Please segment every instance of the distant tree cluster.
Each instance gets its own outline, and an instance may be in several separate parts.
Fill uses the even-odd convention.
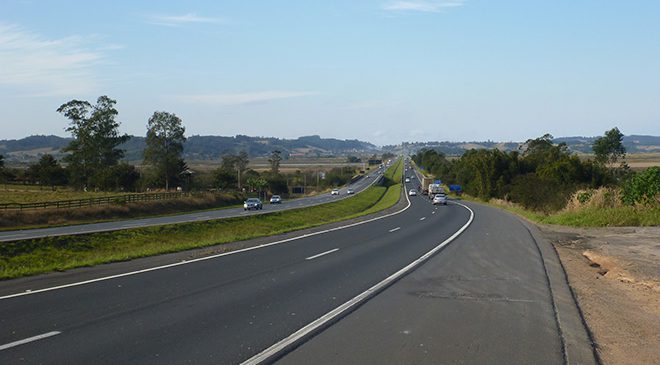
[[[445,155],[432,149],[421,150],[412,159],[420,166],[448,183],[461,185],[466,193],[485,200],[496,198],[508,200],[519,203],[527,208],[539,211],[554,211],[562,208],[572,193],[581,188],[595,188],[607,185],[623,185],[632,175],[625,162],[625,149],[621,143],[623,136],[615,127],[594,143],[595,158],[591,160],[584,160],[571,153],[564,143],[554,144],[550,134],[526,141],[517,151],[504,152],[496,149],[467,150],[459,159],[448,160]],[[642,191],[640,187],[631,190]],[[645,196],[651,193],[638,193]],[[631,201],[639,198],[630,198]],[[617,162],[621,164],[614,166]]]

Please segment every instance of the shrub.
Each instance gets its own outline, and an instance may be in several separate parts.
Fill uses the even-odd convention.
[[[622,198],[623,202],[629,205],[640,204],[650,206],[660,204],[660,167],[655,166],[649,168],[642,172],[636,174],[632,177],[623,185]]]

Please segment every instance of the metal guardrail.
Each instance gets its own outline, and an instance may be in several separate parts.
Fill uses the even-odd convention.
[[[173,192],[171,193],[158,193],[132,194],[82,199],[52,201],[29,203],[4,203],[0,204],[0,210],[17,210],[46,209],[77,208],[93,206],[119,204],[138,202],[164,200],[176,199],[184,197],[193,196],[191,193]]]

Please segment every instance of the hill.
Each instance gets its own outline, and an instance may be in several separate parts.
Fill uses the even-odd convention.
[[[219,136],[203,136],[193,135],[188,138],[184,146],[184,158],[188,160],[206,160],[217,159],[224,154],[246,150],[251,157],[267,156],[274,150],[280,150],[285,157],[316,157],[368,153],[379,150],[376,146],[367,142],[356,140],[343,140],[331,138],[322,138],[316,135],[300,137],[296,139],[282,139],[271,137],[254,137],[239,135],[233,137]],[[65,137],[36,135],[16,140],[0,140],[0,154],[4,155],[7,162],[22,163],[33,162],[46,153],[52,154],[58,158],[63,157],[62,148],[68,145],[71,139]],[[138,161],[142,159],[142,155],[145,145],[145,137],[133,136],[120,147],[126,151],[125,158],[131,161]]]

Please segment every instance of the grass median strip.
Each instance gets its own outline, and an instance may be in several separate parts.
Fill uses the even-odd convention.
[[[373,213],[388,208],[397,202],[401,189],[400,184],[390,185],[386,183],[382,186],[373,186],[353,197],[336,202],[315,206],[265,214],[210,221],[178,224],[72,236],[51,237],[0,244],[0,279],[6,279],[99,264],[155,255],[279,234],[326,224]],[[401,163],[400,159],[390,169],[396,169]]]

